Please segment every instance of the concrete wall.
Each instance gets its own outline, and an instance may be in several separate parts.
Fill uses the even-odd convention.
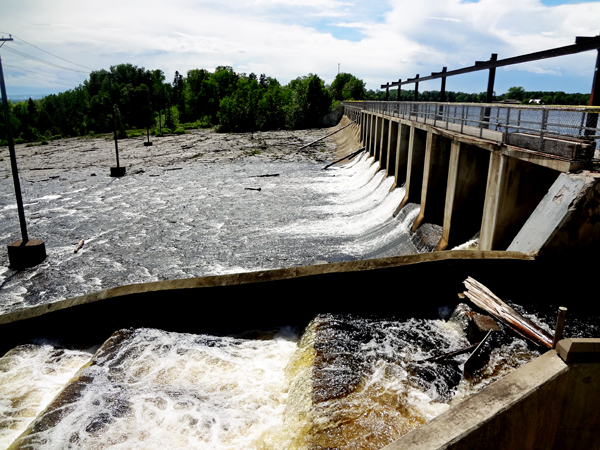
[[[198,333],[217,333],[253,329],[268,329],[282,325],[304,327],[319,313],[365,313],[382,316],[437,318],[440,305],[452,307],[458,303],[457,294],[463,290],[462,281],[471,275],[502,296],[504,279],[497,280],[499,274],[510,272],[534,274],[538,263],[531,258],[519,253],[465,251],[432,253],[226,275],[202,277],[123,286],[14,312],[0,316],[0,355],[18,343],[38,337],[74,340],[79,343],[82,338],[89,344],[105,341],[116,329],[132,327],[149,327],[172,331]],[[393,299],[389,297],[376,301],[350,301],[354,299],[373,299],[374,287],[380,292],[399,292]],[[398,280],[411,280],[398,291]],[[422,294],[425,285],[428,293]]]
[[[595,382],[600,375],[600,339],[568,339],[560,342],[556,350],[552,350],[493,384],[432,420],[387,446],[383,450],[436,450],[446,449],[477,450],[481,449],[498,450],[512,449],[527,450],[542,449],[557,450],[600,449],[600,410],[597,406],[600,401],[600,384]],[[567,362],[571,359],[584,362]]]
[[[583,172],[575,174],[561,174],[555,181],[546,195],[521,229],[508,248],[510,250],[528,253],[538,253],[542,256],[548,256],[565,258],[578,254],[594,255],[599,250],[600,232],[600,175],[596,173]]]
[[[473,238],[476,234],[480,232],[485,196],[489,162],[489,153],[480,151],[475,147],[456,140],[452,142],[445,205],[442,238],[436,250],[441,250],[454,247]]]
[[[391,189],[405,186],[405,196],[393,215],[397,216],[407,203],[420,204],[420,213],[410,228],[413,233],[424,223],[442,226],[442,237],[435,247],[438,251],[457,246],[479,235],[480,250],[506,250],[538,206],[560,174],[581,166],[577,163],[554,155],[548,155],[526,149],[502,145],[497,142],[466,135],[434,126],[377,113],[362,111],[363,124],[360,135],[364,137],[368,151],[379,168],[396,179]],[[588,226],[585,239],[597,241],[600,236],[600,230]]]

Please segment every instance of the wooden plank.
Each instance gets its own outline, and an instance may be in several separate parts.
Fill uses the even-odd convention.
[[[537,345],[549,348],[552,348],[553,337],[551,335],[536,324],[522,316],[496,296],[486,287],[469,276],[464,282],[467,291],[463,293],[474,303],[478,306],[506,324],[519,334]]]

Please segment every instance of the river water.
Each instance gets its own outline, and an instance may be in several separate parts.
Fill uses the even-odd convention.
[[[407,239],[406,230],[416,210],[398,220],[391,217],[403,196],[403,188],[389,192],[393,180],[377,172],[372,160],[363,156],[348,164],[322,171],[324,164],[309,160],[276,162],[248,158],[232,162],[183,162],[174,166],[158,167],[117,179],[103,175],[91,176],[71,171],[43,182],[24,184],[25,209],[31,236],[45,241],[48,257],[40,266],[18,272],[8,269],[6,247],[0,248],[0,313],[54,301],[124,284],[305,265],[416,252]],[[19,239],[19,227],[11,179],[5,179],[0,182],[0,236],[3,243]],[[75,246],[82,239],[86,242],[80,252],[74,253]]]
[[[446,320],[382,320],[326,315],[317,316],[301,336],[297,330],[284,328],[255,339],[174,333],[151,329],[123,330],[115,333],[91,358],[92,351],[57,349],[49,342],[19,346],[0,360],[0,446],[23,449],[149,449],[170,448],[223,449],[378,449],[441,413],[478,390],[540,354],[512,336],[504,336],[485,370],[471,381],[462,376],[461,366],[467,356],[443,363],[426,362],[425,359],[469,345],[459,316]]]
[[[440,310],[440,319],[374,319],[321,314],[304,330],[284,328],[256,337],[192,335],[151,329],[120,330],[108,341],[89,349],[63,348],[56,342],[35,342],[17,347],[0,359],[0,447],[29,449],[129,449],[178,448],[213,449],[377,449],[436,416],[488,384],[539,355],[538,351],[510,334],[502,334],[486,368],[472,380],[461,376],[465,357],[441,364],[424,360],[468,345],[463,320]],[[418,210],[411,206],[395,219],[392,214],[404,195],[402,187],[389,193],[393,180],[378,173],[372,159],[363,156],[346,165],[322,171],[323,163],[308,161],[275,162],[249,158],[227,163],[183,162],[174,166],[156,167],[118,179],[69,173],[24,187],[31,236],[45,240],[49,257],[42,265],[20,272],[0,268],[0,313],[124,284],[403,254],[416,252],[406,233]],[[6,241],[16,240],[18,227],[9,179],[0,181],[0,236]],[[72,251],[82,238],[86,243],[76,254]]]

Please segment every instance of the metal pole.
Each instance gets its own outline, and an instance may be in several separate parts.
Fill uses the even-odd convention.
[[[418,102],[419,91],[418,93],[419,84],[417,80],[415,83],[414,97],[414,101],[417,102]],[[415,79],[418,80],[420,75],[418,74],[417,73]]]
[[[559,307],[558,314],[553,341],[552,346],[553,349],[556,348],[557,343],[562,337],[565,319],[567,311],[567,307]]]
[[[493,99],[493,94],[495,78],[496,68],[494,67],[489,69],[488,83],[487,88],[486,103],[492,103]],[[497,60],[498,55],[494,52],[491,56],[490,62],[498,61]]]
[[[386,87],[386,91],[385,100],[388,101],[389,101],[389,84],[391,83],[387,82]]]
[[[15,151],[11,128],[7,97],[1,60],[0,57],[0,86],[2,97],[3,108],[6,121],[7,138],[8,142],[11,163],[11,167],[17,203],[22,239],[22,245],[26,245],[29,240],[28,236],[23,204],[19,177]],[[2,39],[5,40],[13,40],[11,39]]]
[[[446,85],[446,77],[442,77],[441,82],[440,101],[441,102],[445,102],[446,100],[446,91],[445,93]],[[447,67],[443,67],[442,72],[442,73],[446,73],[447,71]]]
[[[399,79],[398,82],[397,100],[397,101],[401,101],[401,79]]]
[[[111,104],[113,111],[113,115],[112,113],[113,119],[114,139],[115,143],[116,159],[117,164],[116,167],[118,168],[120,167],[119,162],[118,142],[117,137],[117,127],[115,107],[112,97],[112,90],[111,73],[108,73],[109,85],[109,89]]]
[[[600,60],[600,48],[597,51],[597,58],[592,85],[589,103],[589,106],[600,106],[600,82],[599,78]],[[597,128],[598,124],[598,113],[587,112],[586,128]],[[586,129],[584,133],[586,136],[595,135],[596,130]]]

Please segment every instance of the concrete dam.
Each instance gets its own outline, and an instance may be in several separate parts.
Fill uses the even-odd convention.
[[[568,122],[579,131],[557,136],[555,120],[540,135],[531,131],[535,108],[506,111],[496,105],[488,105],[498,120],[477,124],[481,106],[367,102],[344,104],[344,116],[331,137],[341,158],[365,146],[365,151],[330,174],[341,180],[345,170],[374,192],[368,203],[381,196],[384,215],[378,226],[364,228],[352,238],[371,257],[354,259],[344,256],[318,264],[132,283],[5,310],[0,319],[4,357],[0,361],[0,387],[3,395],[0,440],[7,448],[258,448],[265,449],[476,448],[593,448],[597,441],[600,360],[596,303],[592,283],[595,268],[586,259],[597,251],[598,184],[594,155],[596,142],[581,132],[584,110]],[[462,360],[444,363],[426,361],[469,345],[461,283],[471,275],[512,305],[535,311],[535,320],[551,330],[557,305],[567,303],[572,317],[556,350],[543,351],[506,332],[501,335],[485,369],[470,381],[462,376]],[[365,221],[374,211],[364,206]],[[255,239],[268,246],[257,231]],[[74,191],[68,198],[81,202]],[[193,176],[184,166],[182,176]]]

